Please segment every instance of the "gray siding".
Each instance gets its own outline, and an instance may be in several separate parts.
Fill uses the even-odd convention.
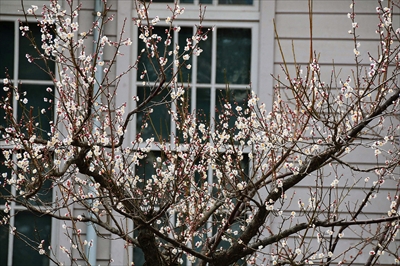
[[[354,64],[354,45],[353,36],[347,32],[352,28],[352,21],[347,17],[347,13],[351,12],[350,5],[351,1],[341,1],[313,0],[313,49],[319,57],[321,68],[322,79],[329,84],[332,67],[334,61],[336,73],[341,73],[340,78],[345,79],[349,74],[351,77]],[[372,173],[361,173],[352,171],[346,167],[332,165],[333,167],[327,166],[320,171],[306,178],[295,188],[295,192],[288,193],[288,199],[292,200],[284,205],[285,213],[299,210],[298,203],[299,199],[307,205],[310,197],[310,192],[321,193],[324,189],[328,190],[332,181],[338,176],[340,180],[338,188],[332,191],[332,200],[326,195],[320,204],[323,209],[325,204],[332,203],[334,199],[339,200],[346,197],[340,205],[338,214],[340,219],[349,219],[348,209],[353,213],[355,206],[359,205],[365,197],[367,189],[373,181],[377,181],[377,176]],[[308,0],[295,1],[277,0],[275,14],[276,28],[279,36],[279,40],[289,69],[294,76],[294,66],[295,62],[293,54],[294,49],[296,61],[305,71],[308,64],[310,51]],[[356,31],[359,37],[362,65],[369,66],[369,61],[367,52],[376,53],[379,37],[375,32],[378,21],[378,16],[375,11],[377,1],[356,1],[356,21],[359,25]],[[361,219],[379,218],[389,210],[390,202],[386,197],[395,193],[400,173],[398,168],[393,177],[395,180],[388,178],[375,198],[370,200]],[[351,261],[351,257],[357,256],[357,249],[350,251],[345,251],[351,246],[374,235],[377,226],[372,225],[364,230],[346,230],[342,241],[334,255],[344,253],[336,260],[347,259],[346,265]],[[371,168],[385,162],[383,157],[375,157],[372,150],[360,149],[346,156],[345,160],[360,168]],[[278,41],[275,37],[274,56],[274,74],[284,80],[282,69],[283,60],[278,47]],[[309,233],[305,239],[306,246],[311,250],[318,246],[315,235]],[[271,219],[273,233],[279,232],[282,222],[280,218]],[[393,26],[396,30],[400,26],[399,17],[399,10],[395,8],[395,13],[393,17]],[[363,254],[357,258],[356,262],[361,266],[367,261],[369,254],[364,250]],[[381,256],[381,263],[393,264],[394,256]],[[287,241],[294,246],[299,243],[299,239],[294,238]],[[323,181],[316,190],[316,175]],[[291,223],[304,222],[303,218],[295,218]],[[367,176],[371,178],[367,186],[364,180]],[[392,246],[398,246],[400,242],[396,241]],[[284,224],[282,228],[286,228],[290,225]]]

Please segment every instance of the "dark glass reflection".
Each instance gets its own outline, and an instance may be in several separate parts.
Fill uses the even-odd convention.
[[[251,51],[251,29],[222,28],[218,28],[217,33],[217,83],[227,84],[225,83],[236,84],[250,84]]]

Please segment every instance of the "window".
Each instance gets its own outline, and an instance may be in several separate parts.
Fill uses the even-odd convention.
[[[218,121],[218,112],[222,110],[224,104],[223,99],[227,100],[232,104],[244,105],[250,92],[250,85],[253,75],[252,71],[257,62],[256,51],[253,40],[258,28],[257,23],[245,23],[219,22],[209,34],[206,40],[201,42],[200,47],[203,51],[199,56],[192,55],[185,63],[190,64],[191,68],[182,68],[177,78],[179,83],[183,83],[189,90],[185,94],[186,102],[190,112],[195,112],[199,120],[213,127]],[[178,134],[168,110],[176,107],[165,104],[154,106],[151,113],[143,112],[137,115],[136,128],[136,134],[140,133],[143,139],[154,137],[155,141],[170,141]],[[137,95],[142,102],[151,92],[152,86],[157,79],[157,75],[147,60],[140,59],[137,74],[135,78]],[[147,154],[147,158],[141,160],[140,165],[136,170],[136,174],[145,180],[150,179],[154,171],[153,164],[162,154],[156,147],[152,147],[152,152]],[[183,25],[180,20],[180,31],[175,31],[171,43],[179,45],[181,52],[186,45],[187,39],[192,37],[196,31],[196,27]],[[136,264],[140,265],[144,263],[143,254],[139,248],[133,248],[133,259]],[[165,38],[166,27],[154,27],[153,33]],[[155,104],[163,99],[170,101],[168,93],[164,92],[154,99]],[[146,46],[140,39],[135,51],[138,55]],[[216,233],[216,227],[210,223],[210,228],[204,229],[206,235]],[[211,170],[208,174],[208,182],[212,183],[216,181],[215,173]],[[164,39],[158,43],[159,52],[164,51]],[[242,168],[249,174],[249,163]],[[220,247],[227,247],[228,242],[224,240]],[[173,62],[173,57],[166,54],[169,62]],[[245,161],[249,162],[248,156],[244,153]],[[225,217],[212,217],[216,221]],[[148,127],[143,127],[143,123],[147,123]],[[182,257],[184,266],[186,258]],[[239,223],[234,226],[239,227]]]
[[[37,125],[36,136],[46,138],[50,129],[48,123],[52,118],[52,104],[54,97],[50,92],[46,92],[46,87],[52,86],[53,82],[44,71],[28,62],[26,55],[31,54],[34,58],[36,54],[28,39],[21,36],[19,29],[20,25],[17,21],[0,21],[0,35],[6,36],[7,42],[0,42],[0,74],[1,80],[7,77],[14,86],[18,85],[19,99],[12,89],[0,89],[0,104],[7,98],[12,99],[13,117],[19,121],[24,117],[32,118],[33,122]],[[41,241],[44,240],[43,247],[49,246],[51,235],[51,217],[40,217],[26,209],[22,206],[13,202],[9,204],[3,198],[0,202],[1,218],[9,217],[8,222],[0,226],[0,265],[24,265],[28,262],[35,262],[35,265],[49,265],[49,259],[30,247],[37,248]],[[7,185],[6,179],[16,175],[4,165],[6,160],[2,152],[12,147],[6,145],[0,140],[0,194],[5,195],[16,195],[15,187]],[[44,183],[40,195],[41,200],[50,202],[52,198],[50,184]],[[41,34],[35,23],[30,23],[29,27],[32,31],[37,44],[41,44]],[[5,119],[5,111],[1,107],[0,114],[0,125],[5,126],[10,122]],[[43,61],[37,60],[38,65],[44,67]],[[11,206],[10,210],[4,213],[7,204]],[[17,229],[16,233],[10,234],[13,228]],[[54,69],[54,64],[49,64],[50,69]],[[11,160],[16,160],[15,155]],[[27,102],[23,104],[24,98]]]
[[[187,99],[190,111],[197,111],[209,125],[214,123],[211,118],[217,117],[216,111],[221,110],[221,99],[227,94],[226,89],[229,85],[230,94],[232,99],[240,104],[246,100],[249,92],[249,86],[251,79],[252,57],[252,34],[253,28],[250,26],[246,28],[224,27],[221,26],[210,32],[206,41],[201,43],[200,48],[204,51],[198,56],[193,55],[186,63],[192,66],[189,71],[187,68],[182,68],[178,76],[178,82],[190,85],[190,90],[186,96],[191,98]],[[153,112],[149,114],[142,113],[137,116],[137,123],[136,132],[142,134],[143,139],[153,137],[157,140],[168,140],[171,136],[171,134],[175,135],[174,128],[166,105],[158,105],[153,108]],[[152,85],[152,81],[157,79],[156,75],[151,65],[146,59],[139,63],[139,68],[137,78],[137,94],[142,101],[150,92],[150,86],[143,86],[143,82],[146,78],[142,79],[140,74],[145,71],[149,81],[148,85]],[[197,28],[191,27],[181,27],[180,31],[175,33],[172,43],[178,43],[183,48],[186,44],[186,39],[191,38]],[[160,36],[165,36],[165,28],[158,27],[152,32]],[[165,95],[158,95],[154,101],[156,102],[168,96],[165,92]],[[138,50],[138,55],[144,47],[143,42],[139,41]],[[149,125],[147,128],[141,128],[144,121]],[[163,47],[158,46],[159,51],[163,51]],[[168,61],[173,60],[171,56]]]

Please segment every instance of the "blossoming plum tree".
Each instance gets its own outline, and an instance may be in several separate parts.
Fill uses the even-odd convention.
[[[179,265],[187,261],[195,265],[227,265],[243,263],[261,265],[354,263],[364,254],[368,255],[366,265],[378,264],[388,256],[398,263],[400,251],[399,244],[394,241],[400,225],[399,138],[399,112],[400,30],[392,27],[392,2],[386,8],[380,1],[376,11],[379,18],[377,51],[369,53],[370,67],[360,64],[354,5],[349,15],[353,28],[355,62],[353,72],[342,82],[334,71],[329,82],[322,80],[318,57],[312,51],[309,65],[303,70],[298,64],[293,74],[284,63],[285,80],[277,77],[273,105],[269,111],[254,92],[250,92],[245,105],[239,105],[226,97],[218,114],[209,124],[189,109],[186,96],[191,87],[179,81],[179,73],[185,68],[190,69],[188,58],[201,55],[202,44],[211,30],[198,25],[196,34],[188,39],[185,47],[180,47],[173,41],[173,31],[179,31],[176,18],[185,10],[177,4],[169,8],[172,16],[163,21],[148,14],[151,3],[136,0],[137,16],[132,20],[140,33],[138,42],[144,42],[144,47],[136,61],[122,73],[115,73],[114,66],[122,57],[121,48],[132,44],[135,40],[126,36],[123,29],[116,40],[110,40],[104,33],[105,25],[113,22],[106,1],[96,23],[89,29],[81,29],[76,21],[81,9],[70,0],[66,9],[62,9],[57,0],[52,0],[43,7],[40,16],[38,6],[23,7],[25,17],[32,16],[36,19],[42,35],[40,44],[36,44],[26,23],[21,21],[21,34],[32,41],[37,52],[26,56],[33,67],[40,67],[54,80],[54,88],[42,88],[54,94],[55,101],[37,115],[29,111],[17,118],[15,114],[15,99],[22,107],[27,104],[26,95],[7,75],[3,80],[6,97],[0,99],[7,125],[0,127],[3,146],[4,165],[10,170],[2,173],[0,197],[6,201],[1,226],[9,226],[11,202],[16,202],[36,214],[67,221],[64,227],[72,247],[60,247],[73,260],[89,261],[84,251],[91,242],[80,233],[84,223],[92,223],[112,234],[110,241],[125,241],[127,249],[134,246],[143,250],[146,265]],[[156,136],[144,139],[139,129],[131,144],[125,141],[133,118],[139,114],[145,114],[141,130],[151,126],[150,114],[156,105],[166,105],[176,126],[176,135],[166,140]],[[137,71],[149,93],[142,99],[133,96],[134,108],[126,111],[126,104],[116,105],[120,79],[130,71]],[[376,164],[373,168],[352,164],[348,157],[358,151],[376,156]],[[386,209],[375,210],[379,215],[371,216],[368,207],[383,194],[388,200]],[[161,151],[150,164],[154,171],[149,175],[142,171],[153,146]],[[305,202],[296,197],[296,186],[307,182],[309,200]],[[52,255],[53,246],[48,251],[41,240],[32,246],[58,264],[58,259]],[[154,34],[154,25],[163,23],[169,26],[163,35]],[[40,117],[52,113],[48,131],[44,131]],[[343,249],[339,244],[347,234],[356,235]],[[107,48],[114,53],[112,60],[104,61],[102,55]],[[42,193],[49,193],[48,186],[54,194],[52,201],[42,200]],[[359,201],[348,200],[350,193],[360,193]],[[87,211],[79,216],[72,210],[77,207]],[[9,227],[10,233],[18,235],[18,228]],[[144,60],[149,69],[138,70]],[[92,53],[87,45],[92,42],[96,44]],[[50,61],[55,63],[55,71],[49,67]],[[130,220],[134,227],[125,226]],[[389,184],[389,193],[383,189]]]

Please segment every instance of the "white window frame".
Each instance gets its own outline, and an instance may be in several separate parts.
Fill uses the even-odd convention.
[[[250,21],[259,20],[259,16],[260,0],[254,0],[252,5],[218,4],[218,0],[212,0],[212,4],[201,4],[202,8],[206,7],[206,15],[207,21],[218,20],[227,20],[246,21]],[[184,14],[179,15],[179,20],[198,20],[200,4],[200,0],[194,0],[194,3],[179,3],[180,6],[185,8]],[[160,18],[164,17],[171,16],[171,11],[166,10],[166,6],[168,5],[172,8],[174,4],[173,0],[169,3],[162,3],[152,2],[150,9],[152,14],[157,14]]]

